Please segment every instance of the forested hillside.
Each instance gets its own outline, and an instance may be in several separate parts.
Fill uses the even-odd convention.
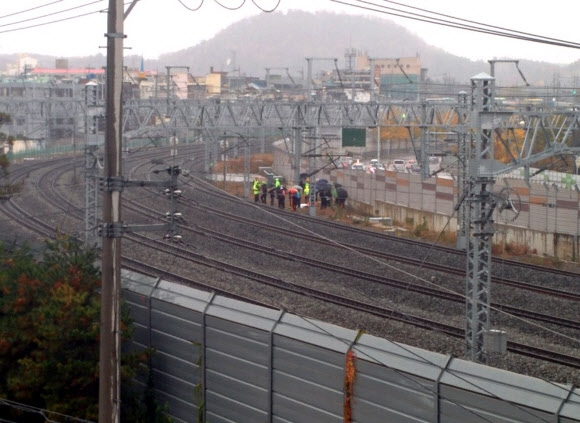
[[[240,21],[220,32],[213,38],[179,51],[173,51],[171,40],[167,40],[167,52],[157,60],[145,59],[145,68],[165,72],[165,66],[188,66],[193,75],[203,75],[211,69],[238,74],[265,77],[265,68],[287,68],[293,77],[301,78],[307,68],[306,57],[339,58],[338,66],[342,68],[349,67],[344,51],[351,49],[367,51],[370,57],[383,58],[408,57],[418,55],[431,80],[462,84],[468,83],[471,77],[482,72],[491,72],[488,61],[473,61],[447,53],[442,49],[429,45],[429,39],[421,39],[421,34],[415,34],[385,18],[373,18],[326,12],[313,13],[295,11],[286,13],[263,14]],[[538,86],[549,86],[554,84],[554,78],[572,78],[580,73],[580,62],[564,65],[521,60],[519,65],[528,83]],[[505,64],[496,68],[496,76],[502,85],[525,84],[514,66]],[[70,67],[100,67],[105,65],[105,51],[101,55],[79,58],[68,58]],[[53,67],[56,58],[30,53],[40,61],[39,66]],[[141,63],[141,57],[128,54],[125,58],[125,66],[138,67]],[[0,67],[5,68],[6,63],[15,61],[15,55],[0,55]],[[320,62],[316,65],[332,68],[333,62]],[[192,39],[196,28],[191,27]],[[519,60],[516,56],[508,58]]]

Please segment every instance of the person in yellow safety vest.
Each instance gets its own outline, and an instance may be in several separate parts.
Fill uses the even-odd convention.
[[[307,180],[304,183],[304,188],[303,190],[306,204],[309,204],[309,200],[310,188],[309,179],[305,179]]]
[[[254,200],[257,204],[259,201],[260,194],[261,188],[261,184],[257,176],[256,176],[253,183],[253,188]]]
[[[275,180],[275,184],[274,188],[277,190],[279,190],[281,186],[280,178],[278,177],[276,177]]]

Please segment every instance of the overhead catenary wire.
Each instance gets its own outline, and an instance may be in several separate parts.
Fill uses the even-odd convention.
[[[487,32],[491,34],[493,32]],[[499,34],[495,34],[493,35],[497,35]],[[451,26],[453,25],[448,25]],[[467,28],[462,28],[465,29]],[[535,41],[538,42],[540,41]],[[246,0],[244,0],[244,1],[245,1]],[[529,40],[528,39],[528,41],[529,41]]]
[[[453,399],[447,397],[439,391],[429,387],[411,375],[403,371],[394,368],[379,358],[366,352],[360,350],[356,344],[352,345],[347,341],[336,336],[319,325],[312,320],[301,317],[304,321],[333,338],[337,341],[346,345],[358,354],[356,358],[366,358],[376,362],[392,370],[400,376],[406,379],[412,384],[419,386],[421,389],[429,391],[435,396],[446,400],[460,408],[467,413],[476,416],[481,420],[487,422],[492,423],[493,421],[470,407],[460,404]],[[451,372],[448,368],[441,367],[439,364],[428,360],[418,354],[417,352],[401,343],[396,343],[397,347],[415,357],[420,361],[433,366],[441,370],[441,372],[448,372],[468,386],[472,386],[487,394],[492,398],[506,403],[521,411],[523,413],[539,419],[546,423],[550,423],[550,420],[537,415],[524,407],[504,399],[493,393],[486,387],[480,385],[467,378],[461,374]],[[554,386],[560,388],[564,393],[569,391],[560,385],[549,382]]]
[[[339,248],[346,250],[358,255],[362,255],[366,258],[375,262],[380,265],[407,276],[413,279],[442,290],[448,293],[456,294],[466,298],[464,293],[459,293],[451,289],[442,286],[427,279],[400,268],[395,265],[385,262],[379,258],[367,256],[346,244],[334,240],[323,234],[318,233],[312,230],[307,229],[269,210],[264,210],[258,206],[254,206],[269,215],[274,216],[282,221],[286,225],[294,227],[298,230],[307,232],[317,238],[323,239]],[[521,317],[514,315],[499,308],[491,306],[490,309],[504,315],[515,319],[563,338],[574,342],[580,344],[580,339],[569,336],[557,331],[533,322]],[[427,254],[423,259],[421,267],[425,264],[429,254],[434,251],[432,245]],[[229,194],[234,201],[244,202],[243,200]],[[453,214],[448,218],[445,229],[452,219]],[[207,182],[198,179],[199,183],[207,184]]]
[[[274,216],[282,222],[288,227],[294,227],[298,230],[307,232],[317,238],[323,239],[339,247],[357,254],[362,254],[347,245],[329,238],[325,235],[303,227],[296,223],[267,209],[264,209],[256,205],[251,204],[249,205],[270,216]],[[428,285],[432,285],[447,292],[454,293],[457,292],[441,286],[419,276],[390,264],[378,258],[363,256],[372,260],[381,265],[411,277]],[[491,392],[485,387],[479,385],[459,374],[453,373],[453,376],[469,385],[476,387],[494,398],[505,402],[519,409],[524,413],[532,415],[530,411],[520,405],[507,401]],[[412,377],[401,371],[394,369],[381,359],[370,355],[357,349],[356,345],[351,347],[360,354],[395,371],[402,376],[409,379],[414,383],[418,383]],[[403,344],[397,343],[397,346],[424,362],[444,370],[438,363],[428,361],[423,357],[417,354],[412,347],[408,347]],[[334,334],[328,332],[313,321],[298,315],[298,317],[323,331],[340,342],[349,345],[344,339],[336,338]],[[543,329],[547,329],[542,326],[510,314],[500,309],[491,308],[499,313],[515,318]],[[475,411],[470,409],[465,409],[466,412],[472,413],[485,421],[492,422]],[[242,202],[245,201],[231,194],[225,193],[235,201]],[[567,392],[566,388],[549,381],[545,381]],[[578,342],[578,340],[548,329],[552,332]],[[208,182],[198,179],[199,184],[209,185]],[[450,400],[450,401],[463,409],[465,407]],[[446,227],[451,220],[452,216],[449,216]],[[539,421],[550,422],[546,418]],[[428,257],[424,257],[423,265]],[[433,252],[431,248],[427,254]],[[424,384],[420,386],[424,389]]]
[[[388,367],[388,364],[386,363],[382,363],[380,360],[378,360],[374,359],[378,362],[381,362],[381,364],[382,364]],[[285,219],[284,218],[284,222],[288,224],[292,224],[292,223]],[[407,377],[407,376],[403,371],[402,373],[403,377]],[[415,354],[414,353],[411,349],[409,352],[413,354]],[[405,346],[401,346],[401,348],[405,349],[406,348]],[[515,407],[520,407],[516,404],[514,404]],[[437,365],[437,363],[436,363],[432,363],[430,364]],[[232,195],[232,198],[236,198],[238,197],[233,197]],[[456,377],[460,378],[460,375]],[[495,397],[496,399],[498,397],[496,395]],[[481,387],[480,387],[478,388],[485,389]],[[365,353],[360,353],[363,354],[367,354]],[[356,349],[356,345],[354,348]],[[237,199],[240,201],[242,200]],[[428,284],[428,281],[424,281],[427,282]],[[311,323],[313,322],[308,321]],[[420,359],[424,360],[423,358]],[[492,393],[489,394],[493,395]],[[501,400],[501,398],[498,398],[499,399]],[[527,413],[527,410],[523,410],[526,411]],[[320,236],[322,235],[317,235]]]
[[[3,30],[0,30],[0,34],[5,33],[31,29],[81,18],[95,14],[107,13],[108,8],[99,8],[99,9],[85,13],[74,15],[59,19],[56,19],[27,26]],[[9,23],[0,25],[0,27],[10,26],[19,23],[46,18],[52,16],[70,11],[96,3],[103,2],[106,0],[93,0],[95,1],[71,8],[45,14],[18,22]],[[39,9],[40,8],[54,4],[65,0],[60,0],[36,7],[16,12],[6,15],[0,17],[0,19],[6,17],[13,16]],[[124,2],[124,5],[131,5],[132,1]]]
[[[366,0],[328,0],[331,2],[383,14],[464,30],[519,40],[569,48],[580,49],[580,43],[519,31],[469,20],[416,7],[388,0],[382,0],[382,2],[405,7],[411,10],[422,12],[428,14],[417,13],[412,11],[394,8]],[[93,14],[106,12],[106,8],[95,11],[40,23],[33,25],[10,29],[0,30],[0,33],[4,33],[30,29],[80,18]],[[65,0],[57,0],[39,6],[1,16],[0,19],[17,15],[35,10],[58,3]],[[280,4],[282,0],[276,0],[277,4],[270,9],[266,9],[256,0],[252,0],[253,4],[263,12],[274,12]],[[199,5],[190,8],[183,0],[177,0],[183,7],[194,12],[200,10],[205,0],[199,0]],[[214,0],[219,6],[235,11],[245,4],[246,0],[236,7],[229,7],[218,1]],[[34,20],[48,17],[55,14],[63,13],[65,10],[29,19]],[[16,22],[0,25],[0,27],[18,24]]]
[[[382,363],[386,366],[388,366],[388,364],[384,363]],[[285,219],[285,224],[287,222]],[[405,375],[404,375],[405,377],[407,376]],[[427,282],[429,281],[424,281]],[[516,404],[515,406],[517,406]]]

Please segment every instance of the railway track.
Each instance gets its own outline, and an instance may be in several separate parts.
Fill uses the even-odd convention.
[[[278,290],[285,290],[304,297],[373,315],[380,318],[410,324],[461,340],[463,336],[463,329],[420,316],[399,311],[396,307],[388,307],[380,306],[323,290],[306,286],[220,260],[189,250],[187,246],[171,244],[139,235],[131,235],[131,242],[145,249],[153,249],[161,255],[173,257],[174,262],[181,261],[189,263],[197,268],[210,267],[215,271],[227,272],[240,280],[252,281],[260,285],[267,285]],[[299,267],[310,267],[333,273],[339,273],[348,278],[358,278],[374,284],[390,284],[391,288],[405,290],[414,294],[435,297],[445,301],[462,303],[462,295],[430,287],[410,287],[408,282],[367,274],[361,276],[360,272],[353,272],[345,266],[338,268],[334,265],[287,251],[278,250],[223,233],[201,225],[183,225],[183,230],[190,231],[197,237],[210,237],[225,244],[233,245],[281,260],[294,262]],[[516,342],[509,342],[508,347],[511,352],[573,368],[580,368],[580,360],[572,355],[539,348],[534,346]],[[64,207],[68,215],[82,220],[82,213],[80,208],[71,204],[69,199],[63,198],[54,182],[63,176],[64,170],[56,171],[50,190],[46,185],[38,189],[47,194],[54,207]],[[249,225],[248,219],[207,206],[184,201],[181,206],[193,209],[197,207],[207,213],[237,222],[238,225]],[[34,222],[35,230],[44,230],[45,236],[50,234],[49,225],[39,222],[24,210],[13,209],[11,204],[6,210],[21,224]],[[578,321],[536,313],[535,317],[529,314],[525,318],[534,319],[553,325],[578,330]],[[149,271],[163,272],[173,280],[181,280],[190,284],[201,283],[193,278],[187,278],[177,273],[150,266]],[[141,204],[135,206],[129,201],[130,208],[136,207],[132,212],[146,213],[149,218],[158,220],[162,218],[161,210],[156,217],[154,208],[145,207]],[[505,305],[495,304],[514,315],[519,315],[518,308]],[[378,259],[383,260],[387,259],[402,262],[402,256],[377,255]],[[371,256],[374,251],[357,246],[359,254]],[[548,289],[542,294],[561,297],[561,292]],[[308,236],[293,233],[292,236],[301,242],[306,242]],[[328,249],[332,247],[320,241],[309,239]],[[576,294],[563,292],[570,295],[569,300],[577,301]],[[262,304],[267,303],[241,296],[246,301],[256,301]],[[197,185],[195,189],[199,191],[207,189]],[[137,266],[139,261],[132,258],[133,265]],[[217,290],[214,285],[207,288],[199,288]],[[449,268],[444,268],[441,272],[450,272]],[[214,192],[209,195],[217,196],[221,194]],[[228,294],[228,289],[223,289],[224,295]],[[267,231],[274,231],[273,227],[268,227]],[[141,269],[146,270],[143,263]],[[158,206],[160,201],[154,201]]]
[[[194,257],[191,252],[184,254],[183,250],[177,249],[173,255],[185,258],[199,265],[213,267],[217,269],[224,269],[231,273],[263,284],[325,302],[370,314],[383,319],[396,321],[412,325],[419,328],[440,333],[459,340],[464,339],[464,330],[459,328],[429,319],[400,312],[393,308],[378,307],[368,303],[358,301],[342,296],[302,286],[292,284],[270,276],[251,271],[219,261],[209,259],[204,256]],[[543,360],[573,368],[580,369],[580,357],[573,356],[543,349],[528,345],[515,342],[508,342],[508,350],[512,352],[538,360]],[[189,279],[166,271],[162,272],[168,280],[179,281],[183,284],[197,286]],[[144,271],[149,267],[149,274],[159,277],[158,270],[140,262],[135,271]],[[228,291],[219,291],[222,295],[231,296]],[[250,300],[250,302],[271,307],[270,305]],[[247,302],[248,298],[234,296]]]
[[[181,225],[182,234],[193,232],[203,237],[210,237],[241,248],[270,255],[283,260],[290,260],[317,269],[323,269],[327,271],[393,288],[457,303],[465,303],[463,295],[443,289],[417,284],[410,284],[405,281],[350,269],[349,267],[310,258],[301,255],[279,250],[213,230],[208,227]],[[534,321],[551,324],[576,330],[580,330],[580,322],[578,321],[514,307],[509,305],[491,302],[492,307],[513,315]],[[526,288],[532,291],[567,299],[580,300],[580,296],[571,295],[555,290],[539,290],[514,282],[513,285]],[[143,207],[143,205],[130,204],[127,206],[137,213],[147,213],[148,217],[160,219],[162,215],[152,209]],[[247,224],[248,220],[229,213],[224,213],[211,207],[211,214],[223,215],[234,221]],[[292,237],[305,240],[305,235],[292,232]],[[365,249],[352,248],[356,251],[366,255]],[[377,255],[380,259],[393,258],[389,255]],[[268,225],[267,230],[280,232],[275,228]],[[410,260],[406,262],[416,265],[421,263]]]
[[[466,267],[465,262],[465,252],[447,246],[425,242],[420,240],[401,237],[388,233],[368,230],[368,235],[383,241],[385,246],[392,242],[397,247],[408,245],[412,245],[417,257],[414,261],[425,260],[429,263],[428,259],[432,254],[437,256],[435,264],[441,260],[441,256],[445,255],[444,262],[456,264],[445,266],[445,270],[464,275]],[[576,281],[580,273],[529,263],[525,263],[515,260],[493,257],[492,261],[493,267],[510,267],[510,272],[518,276],[520,270],[524,270],[526,274],[533,272],[543,275],[566,277]],[[354,226],[327,219],[314,218],[318,227],[326,227],[335,231],[339,228],[346,234],[358,233],[365,228],[360,225]],[[285,218],[291,218],[307,229],[313,220],[309,214],[293,213],[287,211],[279,211],[285,214]],[[222,191],[217,192],[203,180],[203,184],[196,185],[196,189],[200,191],[211,192],[213,196],[231,201],[231,195]],[[493,275],[493,281],[510,283],[511,279]],[[254,206],[272,210],[270,206],[259,204],[254,204]],[[576,282],[577,292],[580,292],[580,284]],[[369,249],[370,254],[377,252]]]
[[[348,248],[368,257],[374,257],[382,261],[390,261],[412,265],[428,270],[432,270],[446,274],[465,276],[466,269],[448,265],[400,254],[384,252],[358,245],[349,245]],[[580,292],[576,292],[557,289],[502,277],[492,276],[492,283],[509,286],[537,293],[576,301],[580,301]],[[257,227],[282,234],[286,234],[285,230],[281,229],[279,225],[262,222],[258,223],[245,217],[206,205],[201,206],[191,203],[187,207],[193,207],[242,224]],[[311,233],[294,232],[291,237],[305,241],[317,243],[326,248],[336,247],[337,243],[332,241],[325,237],[313,237]],[[540,267],[543,272],[550,273],[547,268],[534,265],[527,266],[516,262],[510,263],[517,263],[517,268],[524,268],[528,271],[538,271]],[[553,273],[564,276],[578,278],[578,274],[557,270]],[[286,218],[295,217],[301,221],[309,218],[302,215],[286,212]],[[442,250],[455,256],[460,256],[457,250],[442,247]],[[369,231],[369,236],[375,236],[381,238],[385,238],[392,243],[392,237],[385,237]],[[348,232],[361,231],[351,227],[340,228]],[[322,224],[332,228],[337,227],[322,220]],[[403,238],[400,242],[404,244],[412,244],[412,242]]]

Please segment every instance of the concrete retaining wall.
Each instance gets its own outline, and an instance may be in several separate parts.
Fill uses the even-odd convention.
[[[423,181],[419,175],[401,172],[387,171],[374,174],[347,169],[332,170],[326,169],[317,175],[315,179],[322,178],[344,185],[349,194],[347,205],[368,216],[389,217],[401,224],[411,221],[416,225],[425,223],[430,230],[438,232],[444,230],[457,232],[457,220],[454,210],[458,197],[456,181],[449,176],[432,177]],[[530,252],[569,261],[579,261],[580,237],[580,193],[575,189],[541,183],[526,184],[522,179],[506,178],[496,181],[495,192],[507,186],[518,193],[521,200],[520,214],[514,222],[504,222],[500,215],[494,215],[496,232],[494,242],[501,248],[511,244],[527,246]],[[288,155],[284,150],[274,149],[274,169],[290,180],[296,171]],[[306,165],[301,163],[303,170]]]

